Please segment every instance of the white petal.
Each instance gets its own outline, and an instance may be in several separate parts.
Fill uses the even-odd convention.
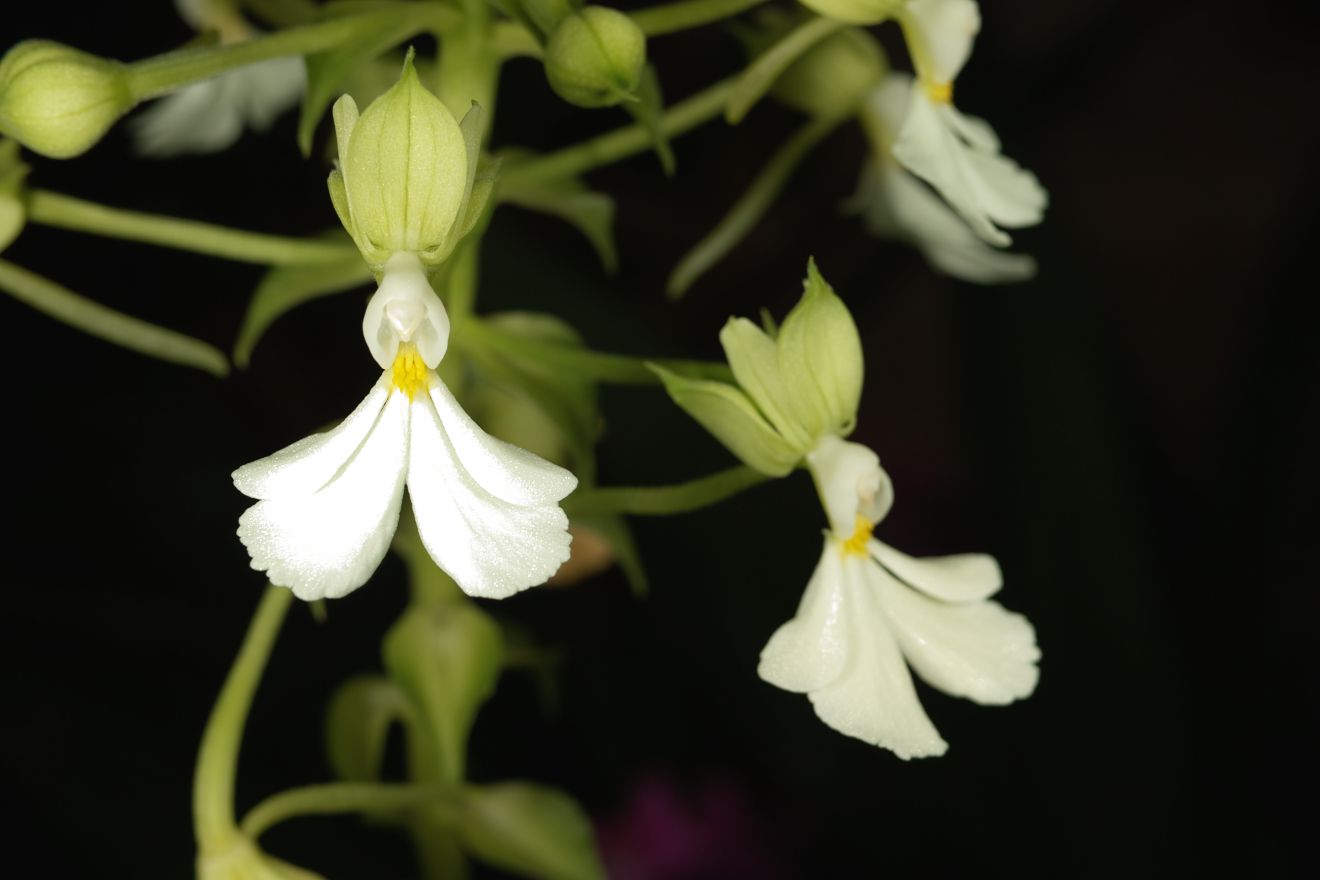
[[[239,109],[226,100],[227,86],[223,76],[191,85],[160,99],[136,118],[132,123],[136,149],[142,155],[162,157],[184,153],[207,153],[222,150],[236,141],[243,131],[243,119]]]
[[[446,434],[463,466],[478,484],[493,496],[518,505],[560,501],[575,489],[578,481],[571,472],[515,445],[493,437],[480,428],[462,408],[442,381],[431,386],[431,396]]]
[[[427,367],[434,370],[446,354],[450,333],[450,323],[446,310],[432,288],[419,258],[411,252],[398,252],[391,256],[385,265],[377,292],[370,298],[363,320],[363,334],[372,356],[383,369],[390,370],[402,341],[414,344]]]
[[[963,604],[950,604],[929,598],[884,574],[879,585],[882,601],[904,655],[922,679],[942,691],[983,704],[1005,704],[1032,694],[1040,674],[1037,665],[1040,655],[1033,628],[1024,616],[1008,611],[993,600]]]
[[[252,498],[263,499],[310,495],[330,482],[350,460],[377,423],[389,393],[389,376],[383,376],[359,406],[343,421],[330,431],[309,436],[271,455],[240,467],[232,475],[235,486],[244,494]]]
[[[249,128],[258,131],[266,130],[277,117],[297,103],[305,89],[306,81],[305,65],[301,56],[270,59],[238,70],[242,92],[236,96],[237,104],[242,110]]]
[[[252,567],[266,572],[273,583],[290,587],[301,599],[336,598],[364,584],[385,556],[397,525],[408,458],[408,402],[404,394],[392,394],[367,437],[333,481],[313,494],[266,499],[249,508],[240,518],[239,536],[252,557]]]
[[[891,750],[902,759],[941,755],[948,749],[919,702],[911,677],[892,633],[874,583],[883,573],[863,557],[853,556],[845,560],[844,571],[846,595],[845,612],[849,631],[847,659],[840,675],[830,684],[809,694],[819,718],[842,733]]]
[[[906,5],[906,12],[914,24],[918,39],[923,40],[934,69],[920,72],[925,76],[936,78],[940,83],[952,83],[960,72],[971,52],[973,42],[981,24],[979,9],[975,0],[910,0]]]
[[[844,666],[848,644],[844,602],[843,557],[838,543],[827,537],[820,559],[805,590],[794,618],[778,628],[761,653],[758,674],[765,681],[783,689],[796,692],[809,692],[836,680]]]
[[[1002,573],[994,557],[984,554],[969,553],[938,557],[913,558],[873,538],[867,546],[871,556],[900,580],[937,599],[954,603],[978,602],[994,594],[1002,587]]]
[[[476,473],[470,472],[447,433],[430,395],[418,395],[412,406],[413,411],[408,486],[419,534],[430,555],[469,595],[500,599],[547,580],[569,556],[568,518],[555,502],[523,504],[501,499],[483,487],[476,477],[489,476],[490,463],[482,460]]]
[[[820,440],[806,458],[832,530],[836,536],[846,539],[852,535],[859,513],[873,524],[883,519],[894,502],[892,485],[886,472],[880,467],[878,456],[866,446],[828,435]]]

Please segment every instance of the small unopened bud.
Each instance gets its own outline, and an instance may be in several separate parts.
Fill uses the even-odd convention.
[[[882,49],[870,34],[860,29],[850,28],[837,33],[810,50],[789,67],[777,81],[772,91],[774,97],[790,107],[812,116],[845,116],[854,112],[865,96],[884,76],[888,66]]]
[[[128,88],[124,65],[48,41],[30,40],[14,45],[0,61],[0,132],[14,138],[30,149],[52,158],[69,158],[79,155],[94,145],[135,102]]]
[[[587,108],[612,106],[633,99],[639,86],[646,59],[645,35],[629,16],[612,9],[592,6],[562,20],[549,38],[545,51],[545,68],[550,85],[560,97],[572,104]]]

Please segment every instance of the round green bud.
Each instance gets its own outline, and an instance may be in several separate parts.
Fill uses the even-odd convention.
[[[30,149],[52,158],[69,158],[79,155],[94,145],[135,102],[128,88],[124,65],[48,41],[28,40],[13,46],[0,61],[0,132],[14,138]]]
[[[550,36],[545,49],[545,68],[550,85],[559,96],[573,105],[588,108],[612,106],[632,99],[639,86],[646,59],[645,35],[629,16],[609,8],[592,6],[562,20]]]
[[[772,90],[772,95],[781,102],[808,115],[817,116],[845,116],[853,113],[865,96],[886,74],[888,66],[883,50],[866,31],[850,28],[839,32],[820,43],[798,59],[780,76]]]
[[[891,17],[906,0],[800,0],[804,5],[823,16],[847,23],[867,25],[877,24]]]

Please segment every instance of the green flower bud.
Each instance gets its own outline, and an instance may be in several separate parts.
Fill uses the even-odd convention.
[[[772,95],[781,102],[808,115],[834,117],[851,115],[866,95],[886,74],[888,65],[882,49],[866,31],[850,28],[831,36],[794,62],[780,77],[773,88]]]
[[[775,477],[788,473],[825,435],[847,436],[854,426],[862,387],[863,361],[859,335],[847,308],[820,275],[813,261],[809,265],[802,298],[774,337],[755,324],[743,318],[731,318],[719,336],[738,387],[726,383],[685,378],[653,366],[673,400],[750,467]]]
[[[48,41],[30,40],[14,45],[0,62],[0,132],[17,140],[32,150],[52,158],[69,158],[79,155],[94,145],[135,102],[128,88],[124,65]]]
[[[493,176],[477,179],[481,127],[479,109],[475,104],[460,125],[444,104],[420,83],[409,51],[400,80],[360,113],[351,96],[345,94],[335,103],[334,114],[339,152],[338,168],[330,174],[329,189],[339,217],[373,270],[379,271],[394,253],[414,252],[429,270],[439,265],[477,220],[492,188]]]
[[[633,99],[639,87],[646,59],[645,36],[631,18],[621,12],[605,7],[586,7],[579,13],[564,19],[552,33],[545,48],[545,68],[550,85],[559,96],[573,105],[588,108],[612,106]]]
[[[30,168],[20,160],[18,142],[10,140],[0,140],[0,252],[4,251],[23,229],[26,219],[26,207],[23,190],[23,183]]]

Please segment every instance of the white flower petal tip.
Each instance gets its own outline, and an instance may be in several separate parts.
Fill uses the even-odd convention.
[[[421,366],[416,349],[408,348],[398,356],[409,364],[386,373],[360,406],[338,428],[306,439],[234,472],[235,486],[258,501],[241,516],[238,535],[251,556],[253,566],[303,599],[338,598],[364,584],[385,556],[397,525],[404,489],[408,488],[419,533],[432,558],[470,595],[501,599],[547,580],[569,556],[568,518],[557,503],[578,485],[571,472],[487,435],[470,419],[435,374]]]
[[[833,526],[795,617],[776,631],[763,650],[757,674],[772,685],[808,695],[820,719],[839,732],[890,750],[902,759],[943,755],[948,746],[921,707],[908,666],[924,680],[944,692],[989,705],[1005,704],[1032,694],[1037,683],[1039,653],[1033,628],[1026,618],[986,599],[1001,587],[1002,575],[995,559],[981,553],[915,560],[870,537],[874,497],[862,489],[878,481],[866,479],[866,471],[879,472],[878,458],[865,447],[833,438],[809,454],[807,459]],[[840,522],[853,522],[848,532],[837,527]]]

